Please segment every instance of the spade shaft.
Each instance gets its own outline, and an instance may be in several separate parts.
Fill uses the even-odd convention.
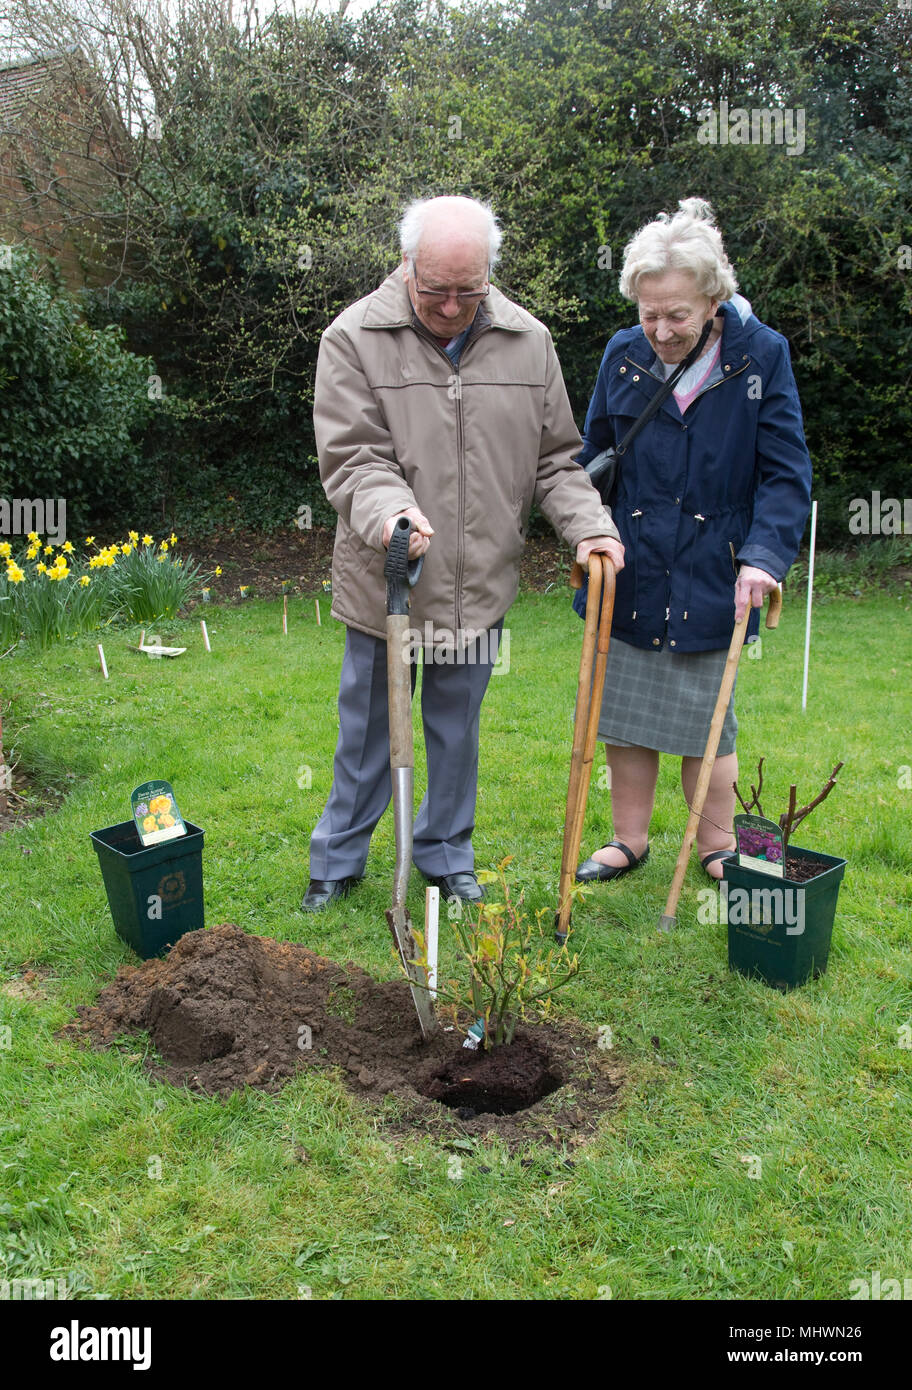
[[[386,916],[409,985],[424,1039],[429,1039],[437,1029],[437,1022],[423,969],[417,963],[418,951],[406,903],[412,860],[414,800],[414,751],[411,706],[411,646],[409,630],[409,590],[417,582],[422,566],[422,558],[409,562],[408,552],[412,523],[407,517],[399,517],[391,535],[385,566],[387,585],[387,661],[390,755],[396,851],[392,904]]]

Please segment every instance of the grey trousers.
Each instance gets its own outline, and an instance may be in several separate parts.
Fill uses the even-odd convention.
[[[347,627],[338,701],[339,731],[331,793],[310,840],[310,874],[313,879],[332,880],[363,875],[371,834],[391,800],[386,641]],[[433,665],[429,651],[423,665],[421,708],[427,759],[427,790],[415,819],[413,861],[425,874],[437,876],[474,869],[471,837],[474,826],[477,785],[480,709],[497,654],[502,622],[468,649],[468,661]],[[411,677],[414,691],[418,667],[413,663]]]

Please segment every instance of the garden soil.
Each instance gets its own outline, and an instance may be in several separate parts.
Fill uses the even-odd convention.
[[[568,1023],[520,1026],[511,1046],[476,1053],[463,1048],[463,1031],[442,1031],[427,1044],[422,1037],[406,981],[378,982],[350,961],[344,967],[297,944],[249,934],[229,923],[185,934],[165,957],[122,968],[92,1006],[83,1006],[62,1033],[105,1048],[127,1035],[145,1031],[153,1045],[143,1063],[154,1078],[207,1094],[225,1095],[246,1085],[274,1093],[301,1071],[335,1068],[346,1086],[370,1107],[381,1108],[384,1127],[402,1132],[418,1127],[439,1137],[499,1135],[513,1149],[530,1142],[580,1143],[595,1130],[601,1115],[612,1105],[622,1079],[620,1066],[598,1047],[593,1032]]]

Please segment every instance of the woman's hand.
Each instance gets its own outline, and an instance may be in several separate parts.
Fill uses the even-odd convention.
[[[735,587],[735,623],[740,622],[748,606],[762,607],[766,595],[778,588],[778,581],[766,571],[755,567],[743,566],[739,572]]]

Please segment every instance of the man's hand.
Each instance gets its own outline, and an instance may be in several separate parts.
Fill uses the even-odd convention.
[[[409,518],[413,523],[413,530],[410,537],[409,552],[409,559],[412,560],[424,554],[429,549],[429,539],[434,533],[429,521],[418,509],[413,507],[392,516],[385,522],[382,535],[383,545],[388,548],[391,535],[396,521],[403,516]]]
[[[593,553],[600,553],[607,554],[612,561],[616,572],[624,568],[624,546],[619,540],[605,536],[599,536],[582,540],[578,545],[576,551],[576,561],[582,568],[587,569],[589,556]]]
[[[735,623],[740,622],[748,606],[760,608],[766,595],[778,587],[778,581],[765,570],[749,566],[741,566],[735,586]]]

